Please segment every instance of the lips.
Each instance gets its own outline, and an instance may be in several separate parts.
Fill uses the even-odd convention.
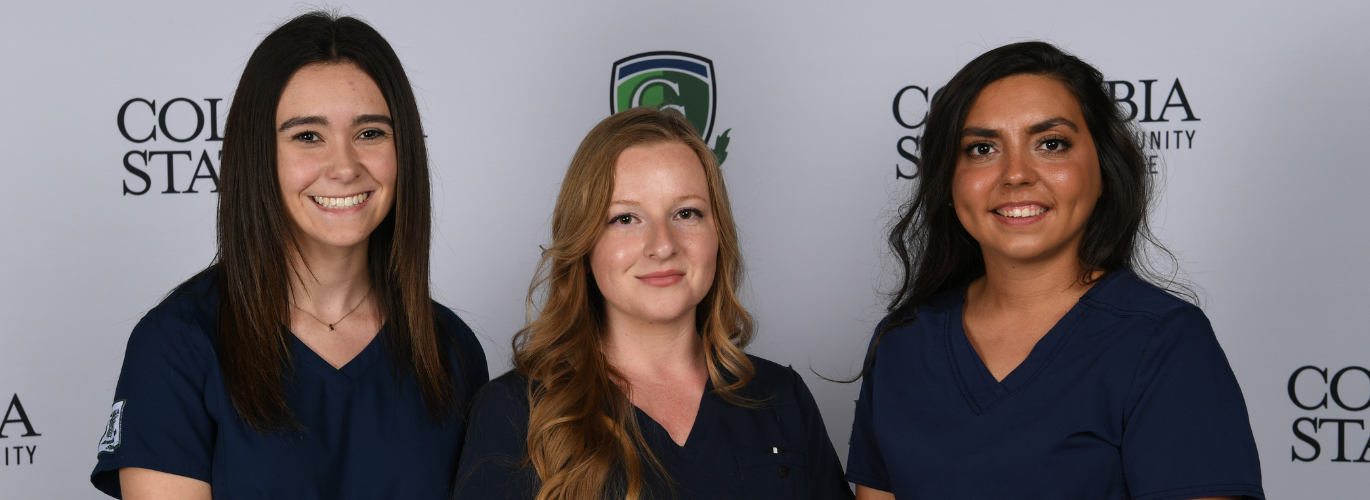
[[[684,271],[670,270],[664,270],[637,276],[636,278],[651,286],[663,287],[672,285],[680,281],[685,275]]]
[[[1001,216],[1012,218],[1025,218],[1038,216],[1050,210],[1049,208],[1038,204],[1026,204],[1028,205],[1008,206],[1004,206],[994,209],[993,212]]]
[[[359,206],[369,198],[371,191],[350,196],[339,197],[309,196],[320,207],[327,209],[347,209]]]
[[[995,219],[1001,223],[1013,227],[1019,227],[1028,226],[1042,220],[1051,212],[1052,208],[1035,202],[1018,202],[1004,204],[994,208],[990,211],[996,215]]]

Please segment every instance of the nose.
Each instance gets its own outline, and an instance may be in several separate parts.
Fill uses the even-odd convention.
[[[644,253],[647,257],[651,258],[664,260],[674,256],[678,249],[678,244],[674,230],[666,220],[659,220],[651,224],[644,249]]]
[[[1023,148],[1013,148],[1004,155],[1004,163],[1000,175],[1000,185],[1005,187],[1028,186],[1036,183],[1038,178],[1034,162],[1034,157],[1029,153],[1019,151]]]
[[[330,146],[330,156],[326,173],[328,178],[345,184],[350,182],[361,176],[363,168],[356,146],[350,141],[334,141]]]

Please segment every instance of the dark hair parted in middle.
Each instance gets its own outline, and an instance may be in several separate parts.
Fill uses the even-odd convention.
[[[952,184],[959,156],[965,119],[982,90],[993,82],[1015,75],[1035,75],[1051,78],[1062,84],[1077,100],[1098,154],[1103,192],[1087,222],[1079,251],[1080,262],[1079,281],[1084,284],[1103,272],[1129,267],[1143,277],[1191,300],[1197,299],[1190,287],[1154,272],[1145,256],[1150,248],[1173,263],[1175,258],[1157,242],[1146,223],[1154,187],[1132,125],[1112,99],[1100,70],[1046,42],[1034,41],[1007,45],[985,52],[962,68],[932,100],[921,145],[921,165],[912,199],[902,207],[900,217],[891,230],[887,240],[900,265],[901,277],[887,307],[895,318],[903,317],[925,299],[978,278],[986,271],[979,244],[963,227],[952,205]]]
[[[741,253],[724,183],[716,159],[687,119],[680,114],[642,106],[611,115],[591,130],[574,155],[563,182],[552,219],[552,243],[544,250],[539,270],[529,290],[528,305],[531,317],[537,292],[545,289],[545,298],[537,317],[514,337],[514,366],[529,379],[530,412],[525,463],[534,469],[540,481],[536,500],[574,500],[592,498],[641,498],[648,486],[646,478],[670,480],[642,437],[631,402],[622,384],[625,380],[609,362],[603,351],[606,329],[605,299],[595,284],[589,257],[603,229],[614,191],[616,166],[620,154],[629,147],[679,141],[694,151],[703,168],[718,239],[717,267],[710,289],[696,308],[696,327],[701,338],[708,372],[717,395],[741,407],[756,404],[738,393],[753,376],[755,368],[742,349],[752,340],[753,324],[738,298],[743,276]]]
[[[228,114],[224,136],[218,220],[218,253],[215,264],[204,272],[217,272],[221,294],[216,345],[229,395],[243,420],[259,431],[279,430],[296,425],[282,388],[292,369],[288,339],[290,275],[309,276],[308,262],[300,270],[291,264],[290,253],[299,251],[282,201],[277,169],[276,113],[281,95],[294,73],[312,64],[354,64],[373,79],[387,103],[393,124],[398,168],[394,206],[368,240],[369,276],[380,312],[390,329],[389,352],[397,369],[415,377],[430,415],[438,422],[456,414],[455,386],[465,382],[450,371],[429,291],[429,260],[431,215],[428,161],[418,109],[409,81],[395,52],[379,33],[361,20],[315,12],[295,18],[268,34],[248,59]]]

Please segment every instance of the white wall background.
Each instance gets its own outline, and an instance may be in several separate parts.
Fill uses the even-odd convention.
[[[579,139],[607,113],[608,70],[619,57],[655,50],[680,50],[713,59],[719,83],[715,133],[732,128],[726,172],[749,266],[747,303],[762,326],[751,352],[800,369],[818,399],[834,442],[844,459],[857,387],[822,381],[805,367],[835,378],[855,374],[873,324],[882,316],[881,283],[894,268],[883,258],[883,227],[911,185],[894,177],[899,137],[919,134],[896,124],[891,109],[895,92],[908,85],[940,87],[964,63],[991,47],[1027,39],[1049,40],[1095,64],[1113,80],[1153,80],[1156,112],[1178,78],[1199,121],[1181,123],[1182,109],[1170,109],[1167,123],[1143,123],[1147,130],[1190,130],[1193,148],[1159,150],[1166,190],[1154,224],[1206,297],[1204,304],[1246,393],[1270,498],[1364,498],[1369,462],[1336,462],[1337,424],[1301,428],[1323,448],[1311,463],[1290,458],[1313,453],[1290,429],[1298,417],[1365,420],[1370,411],[1296,408],[1287,393],[1289,376],[1302,365],[1332,370],[1370,365],[1370,341],[1364,319],[1370,294],[1370,237],[1365,213],[1370,67],[1370,8],[1354,2],[1127,2],[845,2],[439,2],[405,3],[354,1],[340,7],[371,22],[395,46],[419,94],[435,173],[434,291],[479,332],[495,375],[508,368],[509,338],[524,322],[523,300],[562,173]],[[124,182],[138,190],[143,182],[122,167],[128,150],[185,150],[216,157],[220,143],[203,140],[131,143],[118,132],[115,115],[126,100],[228,99],[249,53],[269,30],[309,5],[260,1],[200,2],[6,2],[0,13],[0,174],[0,405],[17,395],[39,436],[22,437],[22,424],[6,424],[0,444],[13,464],[0,466],[0,496],[7,498],[100,498],[88,482],[130,329],[170,288],[210,263],[216,198],[201,179],[196,193],[165,194],[165,159],[159,156],[146,168],[153,185],[144,196],[122,195]],[[1340,385],[1342,399],[1353,407],[1370,398],[1370,381],[1352,371]],[[1370,431],[1349,423],[1344,438],[1348,461],[1360,456]],[[1297,382],[1302,401],[1316,403],[1327,388],[1315,372]],[[169,128],[182,136],[193,127],[193,112],[181,102],[170,115]],[[133,107],[128,124],[145,131],[154,122],[145,108]],[[188,185],[194,161],[177,158],[176,190]]]

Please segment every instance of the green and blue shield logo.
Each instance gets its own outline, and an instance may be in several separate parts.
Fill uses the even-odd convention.
[[[678,111],[690,121],[706,142],[710,139],[714,122],[716,99],[716,88],[713,64],[709,59],[683,52],[659,51],[639,54],[621,59],[613,64],[611,92],[611,112],[615,113],[638,106],[649,106]],[[729,128],[718,137],[713,148],[720,165],[726,156]]]

